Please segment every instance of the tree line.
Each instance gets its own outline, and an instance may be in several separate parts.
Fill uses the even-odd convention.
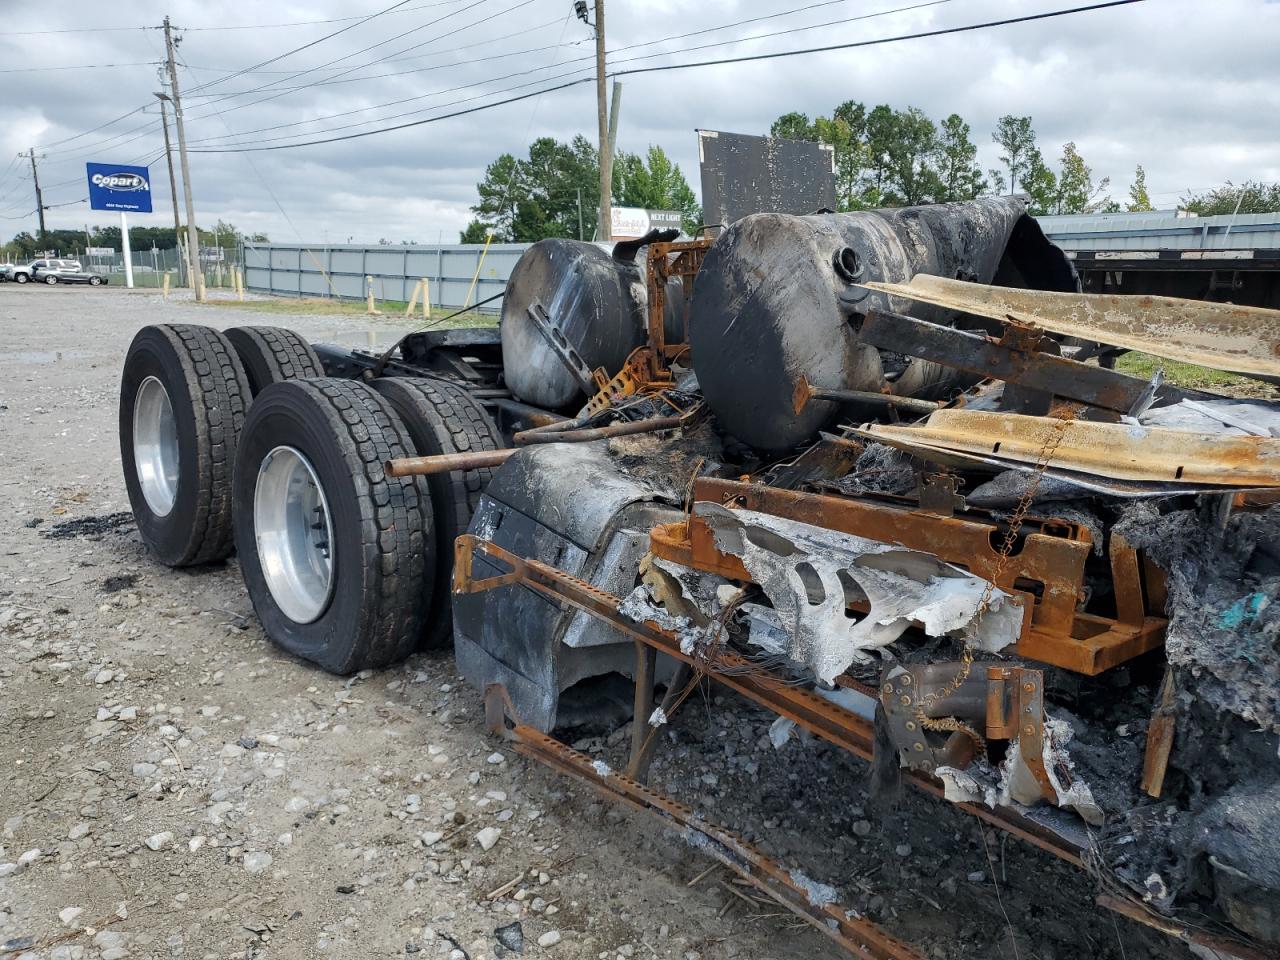
[[[484,179],[476,185],[480,200],[470,208],[476,216],[461,233],[461,243],[484,243],[490,231],[497,242],[530,242],[550,237],[592,240],[598,220],[600,171],[598,149],[580,134],[566,144],[549,137],[538,138],[530,145],[527,158],[504,153],[486,167]],[[612,174],[612,201],[614,205],[681,211],[685,233],[693,233],[701,224],[701,208],[679,165],[672,162],[660,146],[650,146],[644,155],[619,152],[614,160]]]
[[[824,117],[789,111],[770,124],[770,136],[829,144],[834,150],[837,208],[844,211],[974,199],[981,195],[1028,194],[1033,215],[1152,211],[1144,167],[1137,165],[1123,202],[1110,196],[1110,178],[1097,178],[1074,141],[1064,142],[1055,163],[1045,158],[1030,116],[1005,115],[997,120],[991,140],[1000,150],[1000,166],[981,170],[970,124],[955,112],[937,122],[916,106],[902,109],[847,100]],[[461,243],[482,243],[491,232],[496,241],[532,242],[545,237],[593,238],[599,205],[599,160],[595,146],[580,134],[565,144],[547,136],[533,141],[525,158],[505,152],[489,165],[477,189],[479,200],[470,208],[476,216],[461,234]],[[687,234],[700,226],[701,209],[683,173],[656,144],[643,155],[620,153],[614,162],[613,199],[614,205],[681,210]],[[1248,181],[1182,196],[1179,207],[1203,215],[1280,211],[1280,186]]]
[[[117,251],[122,249],[121,229],[117,226],[95,226],[89,229],[57,229],[45,231],[43,242],[30,231],[21,231],[0,248],[0,252],[16,259],[33,259],[45,250],[53,250],[64,256],[82,255],[88,247],[110,248]],[[201,247],[219,246],[232,250],[243,240],[254,242],[268,242],[267,235],[260,233],[244,234],[233,224],[218,220],[214,229],[196,227]],[[174,229],[170,227],[131,227],[129,233],[131,247],[134,252],[153,249],[168,250],[178,246]]]

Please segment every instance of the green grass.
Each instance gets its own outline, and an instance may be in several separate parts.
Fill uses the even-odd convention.
[[[1130,352],[1117,359],[1116,370],[1149,380],[1158,368],[1163,368],[1166,380],[1178,386],[1217,392],[1240,397],[1273,397],[1276,389],[1270,385],[1247,377],[1137,352]]]
[[[208,301],[208,305],[228,309],[271,314],[317,316],[368,316],[366,304],[362,301],[321,298],[302,298],[250,299],[243,301],[219,298]],[[424,324],[420,308],[407,318],[404,312],[408,303],[397,301],[377,301],[380,315],[368,317],[371,323],[413,326],[420,326]],[[469,311],[450,319],[446,325],[450,327],[481,327],[496,326],[498,315]],[[436,321],[455,312],[457,308],[432,307],[431,320]]]

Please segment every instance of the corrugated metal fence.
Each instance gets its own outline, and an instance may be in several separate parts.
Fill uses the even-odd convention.
[[[1173,211],[1153,211],[1142,213],[1045,216],[1037,218],[1048,239],[1066,250],[1150,250],[1275,249],[1280,248],[1280,213],[1221,215],[1204,217],[1190,216]]]
[[[373,293],[377,300],[408,301],[419,279],[428,279],[432,306],[462,307],[474,278],[476,287],[468,302],[475,303],[502,292],[513,267],[530,244],[491,244],[486,252],[483,245],[366,246],[334,245],[244,244],[244,277],[247,290],[280,296],[365,298],[367,276],[373,277]],[[487,312],[499,312],[500,300],[481,308]]]

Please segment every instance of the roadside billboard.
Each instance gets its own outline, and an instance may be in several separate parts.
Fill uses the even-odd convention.
[[[94,163],[86,163],[91,210],[151,213],[152,209],[149,169],[144,166]]]
[[[613,206],[611,210],[611,238],[615,241],[641,238],[652,229],[681,229],[682,217],[680,211],[658,210]]]

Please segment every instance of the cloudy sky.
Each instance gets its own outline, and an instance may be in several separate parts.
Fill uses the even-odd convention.
[[[0,33],[0,237],[34,227],[29,163],[15,156],[35,144],[47,203],[50,228],[115,222],[115,215],[90,212],[86,203],[84,161],[151,162],[157,212],[133,222],[161,225],[172,219],[155,92],[164,46],[159,24],[167,13],[180,31],[181,76],[192,149],[236,144],[266,146],[354,133],[476,106],[592,75],[590,29],[572,16],[572,0],[407,0],[385,13],[393,0],[316,0],[272,3],[175,0],[169,3],[61,1],[32,16],[4,16],[8,28],[62,32]],[[1135,4],[1036,22],[850,50],[625,77],[618,147],[633,152],[660,143],[698,190],[696,128],[764,134],[775,117],[792,109],[820,115],[844,99],[922,108],[936,119],[956,111],[972,124],[983,170],[998,162],[989,132],[1000,114],[1030,114],[1046,157],[1056,158],[1064,141],[1074,140],[1097,176],[1111,176],[1113,194],[1123,198],[1136,163],[1144,165],[1155,205],[1174,206],[1183,193],[1245,178],[1280,181],[1280,3],[1273,0],[1148,0]],[[486,163],[503,151],[521,152],[538,135],[595,137],[594,85],[586,83],[486,111],[342,142],[255,153],[192,153],[198,223],[223,219],[282,241],[456,240]],[[888,37],[1084,5],[1086,0],[702,0],[608,0],[606,24],[611,63],[621,69],[683,63]],[[0,0],[0,13],[34,9],[15,0]]]

